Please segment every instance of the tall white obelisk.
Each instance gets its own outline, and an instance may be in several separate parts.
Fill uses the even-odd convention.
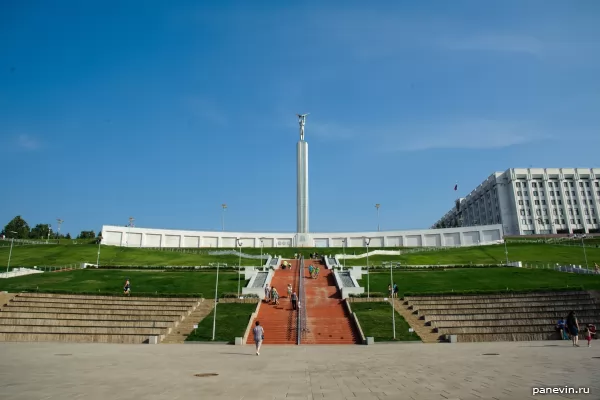
[[[304,135],[304,128],[307,114],[297,114],[299,120],[300,134],[300,139],[297,145],[297,221],[298,245],[302,245],[308,241],[309,223],[308,211],[309,207],[308,186],[308,144],[305,140]]]

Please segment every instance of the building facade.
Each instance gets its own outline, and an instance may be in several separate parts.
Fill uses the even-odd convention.
[[[264,233],[205,231],[190,231],[104,225],[102,231],[102,244],[127,247],[158,248],[220,248],[253,247],[257,248],[288,247],[368,247],[372,248],[385,247],[448,247],[469,246],[500,243],[503,235],[501,225],[440,229],[374,232],[326,233]]]
[[[453,208],[433,225],[434,229],[454,227],[462,227],[495,224],[502,224],[505,235],[600,233],[598,210],[600,206],[600,168],[536,168],[520,169],[516,168],[492,174],[466,197],[457,199]]]

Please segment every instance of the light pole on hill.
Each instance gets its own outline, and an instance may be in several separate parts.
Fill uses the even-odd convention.
[[[131,228],[135,225],[134,224],[135,219],[133,217],[129,217],[128,232],[126,244],[126,247],[129,247],[129,241],[131,232]]]
[[[239,256],[238,275],[238,296],[237,294],[238,300],[240,297],[240,293],[241,273],[241,252],[242,242],[238,237],[237,241],[237,245],[239,248]]]
[[[377,230],[379,233],[380,229],[380,226],[379,211],[381,204],[377,203],[376,205],[375,203],[375,207],[377,211]]]
[[[98,246],[97,257],[97,261],[96,268],[100,267],[99,266],[99,263],[101,247],[102,236],[99,236],[98,239]]]
[[[581,235],[581,239],[584,255],[586,265],[586,269],[589,269],[587,257],[585,246],[584,239],[584,235]]]
[[[7,267],[7,273],[8,275],[10,264],[11,258],[14,241],[14,235],[11,239],[11,245],[10,247],[8,260]],[[7,233],[13,233],[11,234],[15,235],[18,233],[14,231],[10,231]]]
[[[506,262],[507,267],[509,263],[508,254],[507,245],[506,236],[504,236],[504,244],[505,250]]]
[[[224,203],[221,205],[222,209],[222,231],[225,231],[225,212],[227,208],[227,204]]]
[[[65,220],[63,220],[59,218],[57,218],[58,227],[57,230],[57,239],[60,239],[60,232],[61,226],[64,221]]]
[[[218,262],[217,265],[217,270],[215,288],[215,299],[213,315],[213,324],[212,337],[212,341],[215,341],[216,323],[217,306],[218,300],[218,288],[219,268],[220,264]]]
[[[344,261],[343,268],[345,271],[346,267],[346,261],[345,250],[347,242],[347,238],[344,238],[343,241],[343,247]]]
[[[394,339],[395,341],[396,337],[395,321],[394,292],[393,271],[393,262],[390,262],[390,269],[391,289],[392,287],[391,294],[392,315],[393,340]]]
[[[51,228],[51,224],[48,224],[48,228],[47,239],[46,243],[48,244],[50,236]]]
[[[260,264],[263,265],[262,263],[263,259],[263,252],[264,242],[262,238],[260,239],[261,249]]]
[[[365,242],[367,249],[367,289],[368,299],[370,299],[370,278],[369,259],[369,250],[370,238],[365,238]]]

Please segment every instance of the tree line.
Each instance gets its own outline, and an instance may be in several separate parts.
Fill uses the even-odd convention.
[[[21,216],[16,216],[8,223],[0,233],[0,235],[8,238],[23,239],[71,239],[70,233],[58,233],[53,230],[50,224],[37,224],[31,229],[29,225]],[[93,230],[89,231],[81,231],[77,238],[78,239],[93,239],[102,235],[100,230],[97,235]]]

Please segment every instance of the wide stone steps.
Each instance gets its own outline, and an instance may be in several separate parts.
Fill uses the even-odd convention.
[[[183,344],[194,328],[194,325],[199,324],[214,308],[214,300],[205,300],[187,316],[175,327],[171,331],[161,342],[165,344]]]
[[[47,319],[39,318],[35,319],[21,318],[0,318],[0,326],[9,325],[54,326],[77,327],[119,327],[142,328],[168,328],[172,326],[172,321],[154,321],[150,320],[146,321],[133,321],[111,320],[96,320],[68,319],[59,320],[53,319]]]
[[[132,315],[126,314],[120,315],[108,314],[102,315],[98,314],[64,313],[47,313],[42,310],[37,312],[18,312],[4,311],[0,312],[0,320],[7,318],[10,319],[35,319],[56,320],[60,321],[67,320],[87,320],[110,321],[118,320],[123,321],[164,321],[173,322],[173,315],[156,315],[150,314]]]
[[[549,301],[542,302],[508,303],[469,304],[443,304],[421,305],[412,305],[412,309],[416,311],[446,310],[480,310],[484,311],[490,309],[522,308],[524,307],[531,308],[544,307],[548,306]],[[572,300],[560,303],[560,307],[576,307],[580,309],[595,305],[594,300],[586,299],[588,300],[572,301]]]

